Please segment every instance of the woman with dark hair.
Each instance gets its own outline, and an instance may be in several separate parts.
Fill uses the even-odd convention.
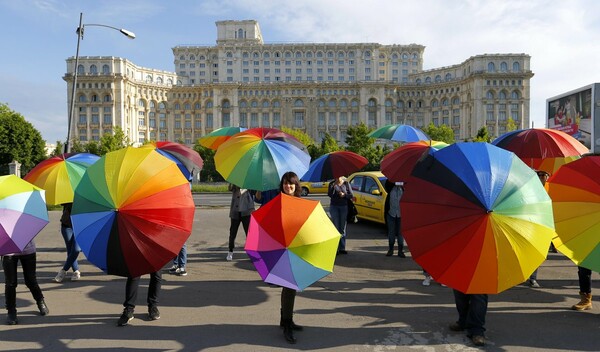
[[[281,316],[280,325],[284,330],[284,338],[290,343],[294,345],[297,341],[293,333],[294,330],[302,330],[303,326],[296,325],[293,321],[293,312],[296,294],[296,290],[285,287],[283,287],[281,297]],[[291,196],[300,197],[301,195],[301,189],[298,176],[293,172],[287,172],[282,176],[279,189],[281,193]]]

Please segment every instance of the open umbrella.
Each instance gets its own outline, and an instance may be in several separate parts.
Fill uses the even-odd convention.
[[[339,233],[326,214],[319,201],[308,200],[283,194],[282,193],[252,214],[245,248],[262,279],[266,282],[300,291],[332,272],[340,237]]]
[[[423,131],[418,128],[409,125],[397,124],[391,124],[379,128],[372,132],[367,135],[373,138],[387,139],[392,141],[405,142],[405,143],[412,142],[416,142],[420,140],[428,140],[430,139]]]
[[[532,128],[530,129],[518,130],[509,132],[495,139],[492,144],[506,150],[512,151],[528,165],[533,168],[533,159],[543,159],[561,157],[579,156],[589,152],[588,148],[571,136],[561,131],[552,129],[540,128]]]
[[[143,145],[142,148],[152,148],[162,155],[170,159],[176,163],[184,175],[189,181],[192,180],[193,176],[200,172],[203,166],[203,161],[198,152],[182,144],[168,141],[160,141],[156,142],[153,142]]]
[[[426,157],[415,165],[401,201],[403,218],[402,230],[413,257],[435,280],[465,293],[498,293],[524,281],[545,260],[551,239],[555,236],[551,201],[535,172],[512,153],[485,143],[462,143],[449,146]]]
[[[183,177],[176,164],[148,148],[125,148],[105,155],[87,170],[76,189],[71,219],[76,239],[89,261],[107,273],[121,276],[134,277],[157,271],[176,256],[191,233],[195,208],[188,181]]]
[[[547,182],[548,191],[553,203],[554,217],[557,235],[553,242],[556,248],[578,265],[596,271],[600,271],[600,156],[585,156],[561,167]]]
[[[528,159],[527,165],[536,170],[542,170],[547,172],[551,175],[557,172],[560,167],[573,161],[577,160],[582,157],[578,155],[574,156],[559,157],[545,158],[534,158]]]
[[[65,153],[45,160],[36,165],[23,179],[45,190],[47,204],[54,205],[73,202],[73,191],[79,182],[86,169],[101,157],[88,153]]]
[[[310,181],[314,182],[325,181],[348,175],[359,170],[363,167],[368,164],[368,160],[364,157],[353,152],[347,151],[335,151],[322,155],[311,163],[308,170],[301,178],[304,181]]]
[[[207,134],[199,139],[199,143],[203,146],[209,148],[213,150],[217,150],[219,146],[228,140],[231,136],[248,129],[241,127],[222,127]]]
[[[282,176],[285,172],[292,171],[299,175],[304,175],[308,169],[310,162],[310,157],[305,146],[295,138],[277,129],[269,128],[254,128],[239,133],[232,137],[218,148],[214,158],[217,171],[229,182],[243,188],[263,191],[278,188]]]
[[[406,181],[410,175],[415,164],[427,155],[447,146],[449,145],[447,143],[435,141],[419,141],[405,144],[399,147],[385,156],[384,157],[381,162],[381,172],[392,182]]]
[[[44,201],[45,191],[14,175],[8,175],[6,176],[0,176],[0,255],[21,252],[25,247],[48,223],[48,215],[45,200]]]

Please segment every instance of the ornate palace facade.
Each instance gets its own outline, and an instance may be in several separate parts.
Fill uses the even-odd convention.
[[[200,137],[218,128],[226,126],[259,127],[285,127],[301,129],[319,142],[328,133],[341,142],[345,141],[347,127],[362,123],[374,128],[397,122],[423,128],[430,123],[448,125],[453,129],[457,140],[472,138],[484,124],[493,136],[505,133],[507,120],[511,118],[521,129],[529,126],[530,79],[533,75],[530,69],[530,56],[525,54],[484,54],[471,57],[459,64],[423,71],[424,46],[416,44],[402,45],[383,45],[375,43],[339,43],[265,44],[257,21],[217,21],[217,44],[213,46],[177,46],[173,48],[175,72],[162,71],[138,66],[126,59],[106,56],[79,58],[75,108],[71,125],[71,137],[82,142],[99,139],[103,133],[112,133],[114,126],[120,126],[133,142],[142,143],[147,140],[170,140],[192,145]],[[67,61],[67,95],[71,91],[75,59],[70,57]]]

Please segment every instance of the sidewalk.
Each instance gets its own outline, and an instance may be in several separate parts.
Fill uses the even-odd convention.
[[[363,221],[348,227],[348,255],[337,257],[334,273],[297,295],[294,320],[306,329],[297,333],[298,345],[286,344],[279,326],[280,289],[263,283],[242,249],[244,236],[241,229],[233,262],[225,261],[229,222],[227,209],[197,209],[194,230],[188,242],[188,277],[176,277],[165,272],[160,306],[161,320],[148,321],[145,300],[148,276],[142,279],[135,318],[127,327],[117,327],[116,322],[122,311],[125,279],[106,275],[91,265],[81,256],[82,281],[57,283],[51,281],[65,259],[64,244],[59,232],[59,211],[50,212],[51,222],[36,239],[38,250],[38,277],[50,310],[49,316],[39,316],[35,304],[21,278],[17,296],[19,326],[4,326],[5,310],[0,315],[0,351],[34,350],[57,351],[76,350],[212,351],[281,351],[290,349],[328,351],[478,351],[462,333],[450,332],[446,327],[457,318],[451,289],[434,283],[428,287],[421,286],[422,271],[410,258],[386,257],[387,240],[383,226]],[[539,271],[540,290],[518,286],[498,295],[491,295],[487,318],[488,351],[596,351],[600,345],[600,302],[594,297],[594,309],[586,312],[570,311],[570,306],[578,301],[577,270],[575,265],[560,254],[551,254]]]

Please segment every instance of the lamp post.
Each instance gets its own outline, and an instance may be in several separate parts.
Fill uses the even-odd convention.
[[[79,25],[76,31],[78,39],[77,40],[77,46],[75,59],[75,63],[73,75],[73,80],[71,94],[71,102],[69,110],[68,119],[68,127],[66,143],[64,149],[66,153],[70,152],[71,148],[70,138],[71,130],[71,123],[73,119],[73,115],[75,106],[75,96],[78,74],[78,68],[79,54],[80,42],[83,38],[85,26],[93,26],[110,28],[116,30],[120,32],[124,35],[131,39],[135,39],[135,34],[132,32],[125,29],[120,29],[112,26],[101,24],[83,24],[83,13],[80,13],[80,18]]]

